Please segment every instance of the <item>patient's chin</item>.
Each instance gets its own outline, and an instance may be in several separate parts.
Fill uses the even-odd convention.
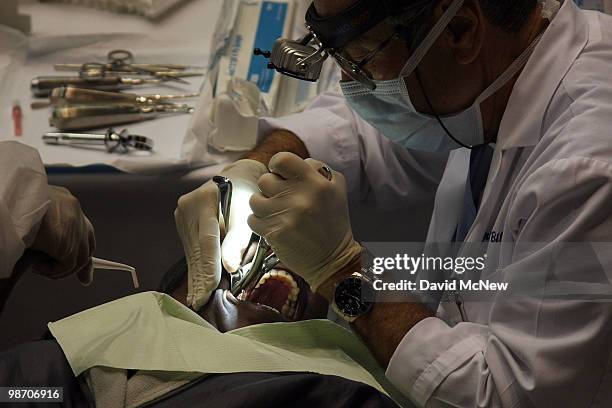
[[[277,311],[286,319],[292,321],[300,320],[304,317],[304,313],[309,296],[307,294],[308,288],[303,280],[290,272],[280,269],[274,269],[264,275],[253,289],[248,292],[241,294],[240,298],[246,301],[267,306]]]

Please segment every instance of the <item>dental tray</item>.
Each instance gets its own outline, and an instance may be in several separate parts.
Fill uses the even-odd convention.
[[[100,9],[119,13],[140,15],[152,19],[156,19],[162,16],[172,8],[186,0],[38,0],[42,3],[58,3],[78,5]]]

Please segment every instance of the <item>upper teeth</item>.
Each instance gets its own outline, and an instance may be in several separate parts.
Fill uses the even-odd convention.
[[[283,270],[274,269],[269,272],[263,275],[257,284],[255,288],[256,289],[265,284],[268,279],[273,277],[278,279],[279,277],[291,285],[291,291],[282,309],[282,313],[287,316],[292,316],[295,312],[296,308],[296,304],[300,291],[299,287],[294,279],[291,274]]]

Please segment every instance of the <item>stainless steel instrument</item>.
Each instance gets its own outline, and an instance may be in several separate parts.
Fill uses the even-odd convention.
[[[95,129],[129,123],[139,122],[153,119],[165,114],[188,114],[193,113],[194,108],[188,105],[170,104],[146,105],[122,104],[110,104],[104,105],[84,105],[68,107],[55,107],[50,118],[50,125],[55,127],[62,131],[71,131],[89,129]]]
[[[114,76],[125,75],[131,76],[138,75],[146,75],[168,81],[172,81],[184,83],[189,83],[182,79],[183,77],[198,76],[204,75],[202,72],[186,72],[187,67],[171,64],[134,64],[134,55],[130,51],[122,49],[116,49],[108,53],[106,62],[102,63],[98,62],[89,62],[81,65],[75,64],[59,64],[55,65],[56,70],[69,70],[78,71],[81,78],[92,79]]]
[[[243,291],[249,291],[257,284],[263,275],[275,267],[279,262],[278,258],[273,254],[269,255],[266,259],[266,254],[270,251],[270,247],[263,237],[259,237],[258,245],[256,251],[253,261],[249,264],[243,265],[234,273],[230,274],[231,280],[231,292],[236,296],[240,295]],[[225,223],[226,232],[229,226],[229,221],[232,191],[232,185],[230,180],[224,177],[217,176],[213,178],[219,189],[220,210]]]
[[[107,76],[107,72],[116,74],[118,72],[130,74],[148,75],[160,78],[164,80],[184,83],[188,83],[174,74],[176,72],[168,72],[162,73],[155,69],[143,66],[135,66],[132,64],[134,59],[133,55],[129,50],[118,49],[109,52],[107,56],[107,63],[84,63],[79,71],[79,75],[84,78],[90,78],[103,77]]]
[[[254,288],[264,275],[275,267],[279,263],[279,259],[273,253],[266,257],[271,248],[264,238],[260,236],[254,259],[247,271],[246,269],[247,265],[242,266],[237,272],[237,279],[232,281],[232,286],[231,291],[235,296],[239,296],[243,291],[248,292]]]
[[[151,79],[114,76],[94,78],[86,78],[70,76],[40,76],[35,78],[31,82],[31,90],[34,96],[41,97],[48,97],[55,88],[72,85],[82,88],[113,91],[116,91],[142,85],[151,84],[160,84],[165,81],[159,78]]]
[[[132,63],[131,66],[135,68],[141,68],[154,71],[154,72],[161,71],[184,71],[188,69],[202,70],[206,69],[204,67],[176,64],[168,64],[164,63],[160,64],[152,64]],[[78,72],[82,70],[83,64],[73,63],[61,63],[57,64],[54,64],[54,69],[57,71]],[[113,68],[111,63],[107,63],[103,66],[108,70],[111,70]]]
[[[69,86],[54,89],[50,96],[50,103],[55,106],[89,104],[137,104],[154,105],[167,102],[171,100],[193,98],[199,96],[199,94],[169,95],[139,95],[130,93],[112,92],[88,89]]]
[[[59,145],[64,145],[80,147],[99,146],[104,146],[109,153],[125,153],[132,149],[143,151],[149,151],[153,150],[154,143],[152,139],[143,136],[131,135],[125,128],[122,132],[117,132],[111,128],[104,134],[88,134],[66,133],[48,133],[43,136],[43,141],[48,144]]]

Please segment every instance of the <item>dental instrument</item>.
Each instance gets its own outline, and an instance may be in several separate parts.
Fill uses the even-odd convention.
[[[106,105],[84,105],[68,107],[55,107],[49,121],[51,126],[57,127],[60,131],[74,131],[100,128],[155,119],[165,114],[193,114],[194,108],[190,106],[182,104],[133,105],[127,104],[116,104],[110,105]]]
[[[102,90],[116,91],[142,85],[153,84],[162,84],[165,80],[158,78],[153,79],[115,76],[88,78],[84,78],[77,76],[40,76],[35,78],[31,82],[31,90],[34,96],[41,97],[47,97],[52,93],[53,89],[64,86],[72,85],[84,88]]]
[[[68,86],[66,87],[60,87],[53,90],[50,96],[50,103],[56,106],[67,105],[90,104],[104,104],[108,103],[123,104],[145,104],[152,105],[165,103],[171,100],[193,98],[199,96],[199,93],[186,94],[182,95],[140,95],[129,93],[111,92]]]
[[[251,263],[241,266],[234,274],[230,274],[231,280],[231,291],[236,297],[244,291],[250,290],[256,285],[263,275],[276,266],[279,262],[278,258],[273,254],[266,257],[271,248],[263,237],[259,237],[259,239],[254,259]],[[230,180],[221,176],[214,176],[213,181],[217,184],[219,191],[220,211],[224,221],[226,230],[228,229],[232,194],[232,185]]]
[[[111,128],[104,134],[87,134],[65,133],[48,133],[43,136],[43,141],[48,144],[59,145],[64,145],[81,147],[88,146],[99,146],[103,145],[109,153],[125,153],[132,149],[143,151],[152,151],[154,144],[153,140],[144,136],[132,135],[125,128],[122,132],[117,132]]]
[[[92,260],[94,269],[107,270],[114,270],[125,271],[130,272],[134,288],[140,288],[139,280],[135,268],[131,266],[99,258],[93,257]]]

